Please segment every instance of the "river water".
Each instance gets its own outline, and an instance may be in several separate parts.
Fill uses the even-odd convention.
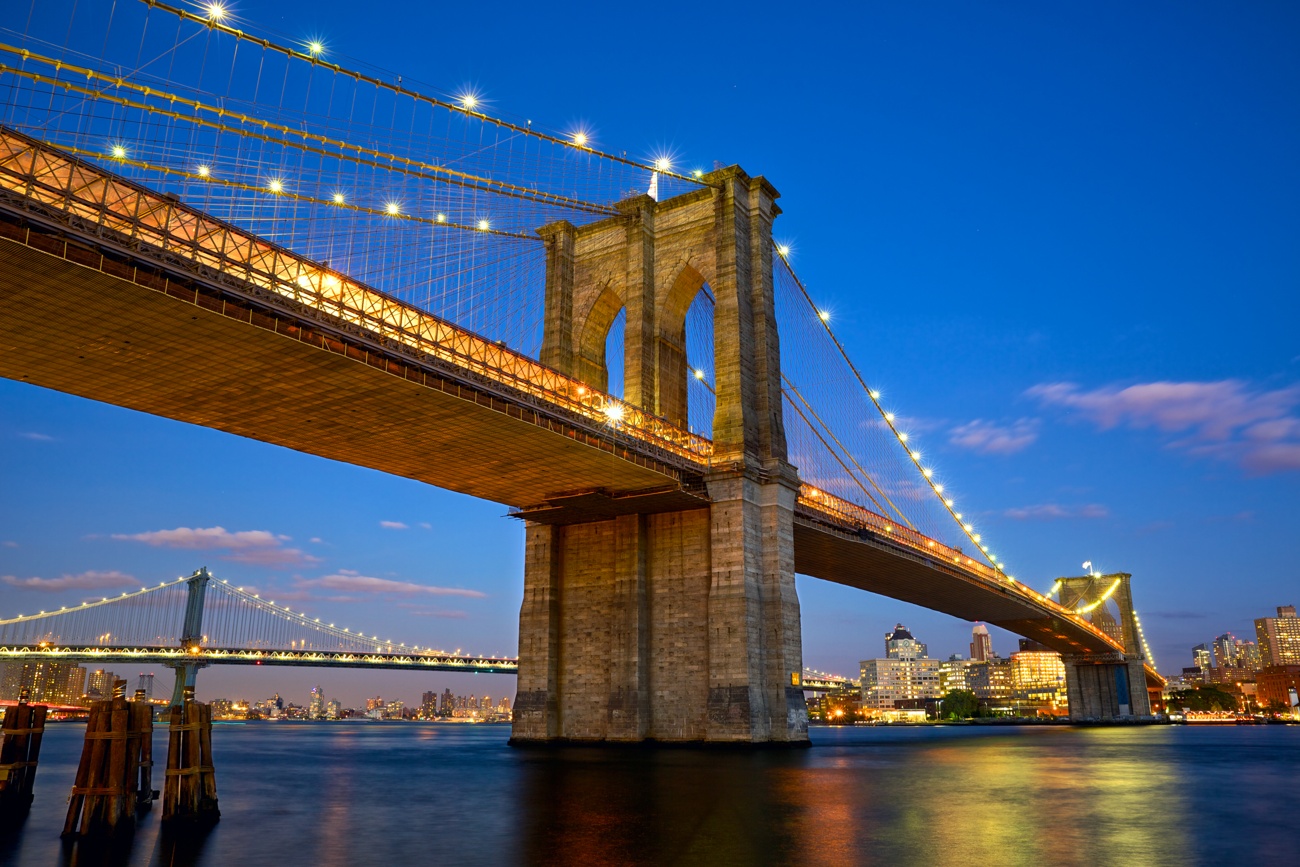
[[[51,724],[42,750],[33,811],[18,830],[0,831],[0,864],[39,867],[58,864],[215,865],[561,864],[565,865],[894,864],[1047,865],[1300,864],[1300,726],[1119,728],[1011,727],[815,728],[812,749],[743,751],[680,749],[511,749],[506,726],[399,723],[317,723],[265,722],[214,726],[213,742],[222,819],[207,835],[175,837],[159,830],[160,806],[142,820],[132,840],[112,848],[65,845],[59,838],[84,726]],[[155,756],[165,756],[165,730],[156,741]]]

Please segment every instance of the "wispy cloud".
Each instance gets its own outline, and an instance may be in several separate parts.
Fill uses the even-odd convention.
[[[10,540],[6,540],[1,543],[5,548],[17,548],[21,546],[16,541]]]
[[[1071,506],[1052,503],[1046,503],[1006,509],[1003,516],[1017,520],[1099,519],[1109,517],[1109,511],[1105,506],[1098,504]]]
[[[980,453],[1006,455],[1017,453],[1031,445],[1037,440],[1039,423],[1037,419],[1021,418],[1009,424],[1000,424],[982,419],[978,419],[951,429],[948,440],[954,445]]]
[[[1114,385],[1085,391],[1075,383],[1044,383],[1031,388],[1025,393],[1042,404],[1073,410],[1103,430],[1124,426],[1139,429],[1153,429],[1176,436],[1167,444],[1190,454],[1234,462],[1253,475],[1300,470],[1300,384],[1278,389],[1264,389],[1233,379],[1210,382],[1153,382],[1122,387]]]
[[[470,598],[485,598],[487,594],[477,590],[427,585],[363,575],[351,570],[341,570],[336,573],[316,578],[299,578],[296,583],[299,588],[315,588],[346,592],[408,596],[426,595],[443,596],[456,596]]]
[[[19,437],[33,441],[42,442],[50,442],[54,441],[55,437],[39,432],[20,432],[18,435]]]
[[[139,588],[139,581],[131,575],[114,570],[106,571],[96,571],[92,570],[76,574],[66,574],[53,578],[32,577],[21,578],[11,575],[3,575],[0,579],[6,585],[23,590],[46,591],[57,591],[73,589],[82,590],[96,590],[131,586]]]
[[[317,564],[323,561],[298,549],[283,546],[290,537],[263,530],[236,531],[232,532],[219,526],[207,528],[192,528],[184,527],[131,534],[112,534],[114,540],[138,542],[152,546],[188,550],[210,550],[231,552],[221,556],[224,560],[278,569]]]
[[[380,526],[385,529],[402,530],[408,529],[408,525],[402,522],[384,520],[379,522]]]

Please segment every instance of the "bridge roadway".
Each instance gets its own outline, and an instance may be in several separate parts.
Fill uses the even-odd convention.
[[[544,522],[707,507],[704,477],[712,468],[712,444],[531,360],[148,189],[0,127],[0,376],[390,473],[508,505],[522,518]],[[1123,652],[1120,645],[1071,611],[962,554],[851,503],[804,485],[795,516],[795,571],[1011,630],[1063,652],[1110,658]],[[1163,682],[1149,666],[1148,683]]]
[[[16,644],[0,647],[0,662],[39,659],[55,661],[86,662],[102,665],[121,663],[171,665],[183,663],[198,663],[202,665],[258,665],[413,670],[515,675],[519,662],[512,658],[480,657],[445,654],[398,652],[360,652],[203,647],[188,651],[179,646],[144,646]]]

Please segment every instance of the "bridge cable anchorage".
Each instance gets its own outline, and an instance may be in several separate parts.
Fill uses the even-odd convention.
[[[590,146],[585,133],[581,133],[584,143],[580,144],[573,139],[552,135],[535,129],[529,124],[524,126],[474,110],[477,99],[469,106],[437,98],[321,59],[316,55],[254,36],[210,18],[205,18],[192,12],[155,0],[140,0],[146,5],[259,46],[266,50],[275,51],[295,60],[312,64],[412,99],[501,127],[517,134],[532,137],[597,157],[702,186],[709,186],[699,177],[674,172],[660,160],[647,164],[621,156],[601,151]]]
[[[189,99],[180,95],[142,85],[1,43],[0,50],[96,80],[120,89],[127,89],[223,117],[229,117],[281,133],[355,152],[373,159],[345,158],[360,165],[392,171],[421,179],[609,216],[619,213],[616,208],[483,177],[314,133]],[[210,120],[196,115],[189,115],[73,84],[65,80],[0,63],[0,73],[7,73],[107,102],[246,138],[279,144],[322,156],[335,157],[342,156],[331,151]],[[395,163],[411,167],[407,169],[399,168]],[[214,180],[208,173],[201,178]]]
[[[961,529],[962,533],[975,545],[997,574],[1011,582],[1015,581],[1004,573],[1001,565],[989,552],[988,546],[980,545],[981,541],[967,523],[963,523],[957,514],[950,498],[944,498],[942,489],[934,479],[933,474],[921,465],[919,453],[907,446],[907,437],[895,426],[893,414],[885,411],[879,400],[879,393],[869,388],[860,372],[830,327],[829,318],[814,303],[806,287],[795,272],[787,257],[785,248],[774,243],[774,250],[788,275],[797,287],[841,357],[889,430],[906,451],[909,458],[944,508]]]

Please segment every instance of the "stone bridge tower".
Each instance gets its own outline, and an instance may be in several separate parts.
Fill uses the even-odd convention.
[[[733,166],[704,176],[707,186],[664,202],[640,195],[619,204],[620,215],[578,228],[564,221],[539,228],[547,253],[543,362],[603,390],[607,389],[606,339],[615,317],[626,307],[624,400],[685,427],[686,412],[685,313],[706,282],[714,294],[715,391],[714,458],[697,499],[666,510],[585,510],[527,525],[524,599],[520,619],[520,665],[512,741],[675,741],[807,743],[807,718],[800,682],[802,668],[800,618],[794,582],[793,516],[799,479],[787,460],[780,385],[780,354],[774,306],[772,226],[778,194],[770,184]]]

